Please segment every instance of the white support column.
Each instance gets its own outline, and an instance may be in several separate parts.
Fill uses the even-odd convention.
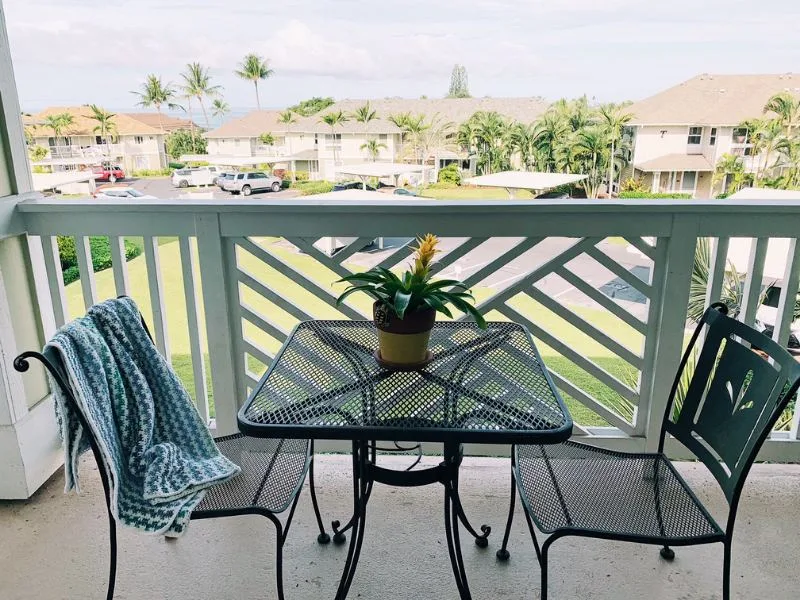
[[[226,272],[226,259],[218,214],[199,214],[195,220],[202,289],[203,293],[215,410],[216,428],[218,436],[238,432],[238,427],[236,418],[239,401],[238,397],[240,388],[235,367],[234,321],[228,303],[228,291],[234,274]]]
[[[654,281],[653,286],[661,288],[661,305],[655,328],[647,328],[657,334],[655,358],[652,364],[652,381],[647,402],[648,410],[646,417],[646,449],[651,452],[657,449],[661,427],[670,390],[680,362],[683,344],[692,268],[697,240],[697,219],[693,216],[681,215],[674,218],[671,235],[666,241],[666,264],[660,281]]]
[[[761,304],[763,272],[768,246],[769,238],[757,238],[752,240],[743,295],[743,299],[740,313],[739,320],[745,324],[752,327],[755,323],[755,319],[758,307]]]

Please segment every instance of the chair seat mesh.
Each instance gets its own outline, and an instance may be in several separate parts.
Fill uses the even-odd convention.
[[[517,447],[517,481],[530,509],[532,518],[542,532],[551,533],[565,528],[640,538],[653,538],[666,541],[685,540],[723,536],[721,529],[705,512],[669,461],[661,454],[626,454],[570,442],[556,445]]]
[[[241,473],[224,484],[213,486],[207,490],[205,497],[193,512],[193,517],[202,518],[204,513],[212,511],[247,511],[264,510],[279,514],[291,504],[306,474],[309,458],[309,440],[255,438],[237,434],[216,439],[217,446],[222,453],[241,468]]]

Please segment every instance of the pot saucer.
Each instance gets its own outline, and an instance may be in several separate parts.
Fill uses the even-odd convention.
[[[373,355],[377,363],[382,367],[386,369],[398,371],[411,371],[420,369],[430,364],[433,360],[433,354],[429,349],[426,353],[426,358],[422,361],[415,363],[396,363],[383,360],[380,354],[379,350],[374,350]]]

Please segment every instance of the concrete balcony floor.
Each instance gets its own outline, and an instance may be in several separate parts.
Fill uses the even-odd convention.
[[[5,600],[104,599],[108,559],[107,528],[101,483],[95,465],[88,457],[83,464],[83,496],[65,496],[60,472],[28,502],[0,502],[0,596]],[[205,600],[274,598],[273,557],[275,532],[267,518],[252,516],[193,522],[186,535],[175,543],[120,528],[117,599]],[[444,539],[441,488],[396,489],[377,486],[371,499],[362,558],[349,597],[365,599],[457,599]],[[556,541],[551,552],[551,598],[560,599],[625,600],[721,599],[722,545],[677,549],[674,563],[661,561],[656,547],[572,538]],[[733,553],[733,598],[752,600],[795,597],[800,585],[797,562],[800,550],[800,465],[757,465],[752,472],[740,508]],[[494,527],[488,550],[480,550],[468,539],[463,546],[473,598],[539,599],[539,570],[519,506],[511,538],[511,561],[501,564],[493,556],[500,543],[509,493],[508,460],[492,458],[465,458],[461,495],[474,524],[489,523]],[[285,550],[286,598],[332,599],[348,547],[318,546],[309,495],[304,490]],[[350,508],[350,461],[345,455],[318,456],[319,497],[326,520],[347,518]],[[699,464],[681,463],[679,469],[717,517],[725,512],[724,498],[711,477]],[[382,465],[401,467],[410,463],[408,457],[382,457]],[[424,461],[435,465],[435,456]]]

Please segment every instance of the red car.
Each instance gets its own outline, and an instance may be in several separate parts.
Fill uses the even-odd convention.
[[[119,180],[123,180],[125,178],[125,174],[121,167],[116,165],[104,165],[102,166],[96,166],[92,167],[92,171],[97,175],[96,180],[101,181],[107,181],[113,183]]]

